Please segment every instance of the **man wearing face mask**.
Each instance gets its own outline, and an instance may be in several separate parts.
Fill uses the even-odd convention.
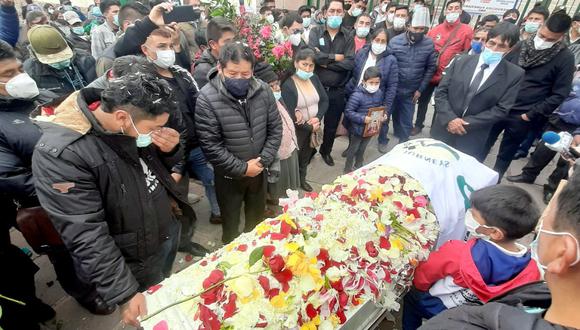
[[[68,11],[63,14],[64,19],[69,24],[71,31],[71,35],[66,38],[73,48],[82,50],[86,52],[91,52],[91,43],[89,39],[85,34],[85,31],[82,22],[79,17],[77,13],[73,11]]]
[[[399,77],[397,92],[393,105],[392,113],[394,133],[398,138],[400,143],[408,140],[412,129],[414,110],[414,106],[421,95],[428,87],[428,85],[436,70],[436,59],[433,41],[425,35],[429,21],[428,8],[422,7],[415,10],[411,24],[407,32],[397,36],[390,40],[388,50],[397,58]]]
[[[366,12],[367,4],[367,0],[353,0],[353,3],[351,7],[345,14],[342,24],[343,28],[351,29],[353,28],[358,18],[362,14]]]
[[[521,40],[526,40],[535,35],[539,29],[545,22],[548,18],[550,14],[547,8],[538,3],[532,9],[525,18],[523,26],[521,33]]]
[[[384,19],[380,20],[381,21],[375,20],[374,23],[374,28],[384,28],[389,29],[393,27],[394,20],[395,16],[395,13],[397,5],[393,3],[389,3],[386,5],[386,9]]]
[[[73,92],[83,88],[96,79],[95,68],[95,61],[91,55],[81,50],[72,50],[67,43],[64,37],[54,27],[46,25],[38,25],[29,30],[28,35],[31,50],[35,56],[30,58],[24,62],[24,69],[36,82],[39,88],[48,90],[60,96],[66,96]]]
[[[146,17],[149,13],[149,9],[140,3],[138,2],[129,2],[122,6],[119,12],[119,22],[120,24],[119,28],[122,33],[126,31],[128,27],[133,25],[137,21],[139,21]],[[116,42],[105,49],[102,54],[97,60],[96,69],[97,76],[101,76],[112,67],[115,58],[119,57],[115,51],[115,45],[119,42],[124,43],[125,39],[122,34]]]
[[[476,158],[482,163],[485,157],[485,145],[480,142],[486,140],[493,125],[507,116],[516,99],[524,74],[524,70],[502,58],[519,41],[519,32],[517,27],[507,22],[502,22],[488,33],[488,38],[481,54],[460,56],[453,60],[444,73],[440,84],[435,93],[435,107],[437,115],[431,129],[432,137]]]
[[[243,203],[245,216],[244,233],[252,230],[256,224],[263,220],[266,200],[266,176],[264,172],[274,161],[281,143],[282,125],[275,98],[269,86],[253,76],[255,61],[252,51],[247,45],[238,42],[225,45],[221,50],[217,69],[210,71],[210,82],[203,87],[198,98],[195,115],[197,133],[203,152],[214,168],[216,193],[223,220],[223,230],[222,241],[227,244],[239,236],[240,214]]]
[[[355,48],[355,53],[362,49],[367,43],[370,31],[371,25],[371,19],[368,14],[364,13],[359,16],[356,23],[354,31],[352,32],[354,40]]]
[[[481,306],[463,306],[443,313],[427,322],[421,329],[496,329],[499,323],[503,329],[580,329],[580,315],[576,304],[580,282],[580,217],[578,205],[580,204],[580,174],[575,172],[572,178],[556,197],[552,205],[547,208],[543,215],[536,238],[531,245],[532,255],[546,282],[539,282],[517,288],[500,298]]]
[[[292,45],[293,54],[297,53],[301,49],[307,47],[307,44],[302,40],[303,28],[303,19],[298,13],[292,12],[285,16],[280,22],[280,26],[282,33],[284,39],[290,41]]]
[[[105,91],[87,88],[74,93],[55,109],[53,114],[43,113],[34,118],[44,132],[32,157],[32,172],[36,180],[35,185],[38,197],[72,256],[78,275],[95,286],[96,290],[108,305],[120,305],[123,323],[138,326],[137,317],[147,314],[145,298],[140,292],[168,277],[176,254],[180,227],[174,216],[172,205],[177,205],[184,214],[193,214],[186,197],[178,191],[170,172],[171,167],[182,158],[178,132],[165,126],[171,112],[177,110],[168,82],[143,74],[126,76],[113,81]]]
[[[418,101],[417,110],[417,117],[411,135],[415,136],[421,132],[424,126],[425,118],[430,101],[434,91],[441,79],[444,70],[455,56],[470,49],[473,36],[473,31],[469,25],[461,23],[459,17],[462,10],[462,0],[448,0],[445,9],[446,18],[444,22],[429,30],[427,36],[433,40],[435,49],[438,55],[437,62],[437,69],[427,88],[422,92]]]
[[[387,29],[388,37],[389,41],[396,36],[397,36],[406,32],[407,25],[409,17],[409,8],[406,6],[396,6],[393,19],[393,23],[391,27]]]
[[[535,36],[522,42],[517,64],[525,70],[525,76],[517,96],[515,103],[511,109],[508,117],[494,125],[486,144],[486,155],[494,144],[500,133],[504,131],[503,137],[494,168],[500,175],[500,180],[509,167],[519,146],[526,138],[530,131],[541,132],[550,115],[565,99],[569,94],[575,69],[573,55],[564,43],[563,39],[571,24],[571,18],[564,12],[559,11],[553,14],[540,29]],[[523,178],[515,182],[522,182]]]
[[[121,4],[116,0],[104,0],[100,3],[99,7],[105,19],[104,23],[98,26],[91,31],[91,53],[95,60],[99,58],[106,48],[116,42],[116,34],[119,29],[119,19],[118,15]]]
[[[334,166],[334,161],[331,155],[337,128],[345,107],[345,92],[344,87],[348,81],[351,72],[354,66],[354,40],[350,36],[349,31],[341,26],[344,13],[343,2],[340,0],[331,0],[326,11],[327,21],[325,26],[319,26],[310,33],[309,47],[315,50],[316,54],[316,63],[315,73],[320,79],[327,92],[329,102],[329,106],[324,118],[324,126],[323,141],[319,151],[324,162],[329,166]]]
[[[20,209],[38,206],[30,166],[34,146],[41,134],[29,119],[31,111],[38,106],[51,100],[56,95],[38,89],[35,82],[24,72],[11,46],[4,41],[0,41],[0,211],[2,218],[0,233],[0,261],[12,270],[0,273],[0,291],[4,295],[25,302],[26,306],[10,303],[2,304],[3,316],[0,320],[0,326],[6,329],[40,329],[38,324],[54,317],[56,311],[36,297],[34,275],[38,268],[30,258],[16,246],[11,244],[10,231],[16,222],[18,204]]]
[[[267,6],[265,6],[260,8],[259,12],[263,21],[270,25],[274,23],[275,21],[272,8]]]
[[[298,11],[299,15],[302,17],[303,23],[304,32],[302,33],[302,37],[303,41],[307,44],[309,39],[309,35],[312,27],[313,26],[312,11],[310,7],[306,6],[301,6]]]
[[[383,22],[387,20],[388,10],[389,6],[392,4],[390,0],[383,0],[378,4],[376,6],[371,13],[371,17],[376,24]]]

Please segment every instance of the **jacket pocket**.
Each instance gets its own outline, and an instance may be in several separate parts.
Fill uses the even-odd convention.
[[[127,262],[135,261],[139,260],[138,237],[137,233],[127,233],[123,234],[113,235],[113,239],[114,239],[117,246],[118,246]]]

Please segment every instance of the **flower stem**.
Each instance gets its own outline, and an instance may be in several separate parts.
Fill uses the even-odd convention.
[[[26,306],[26,303],[22,302],[23,301],[18,300],[5,296],[1,294],[0,293],[0,298],[10,301],[14,303],[19,304],[23,306]]]
[[[248,275],[252,275],[262,273],[268,269],[263,269],[258,271],[241,274],[221,281],[214,284],[200,292],[196,294],[189,296],[165,306],[158,310],[144,317],[140,322],[144,322],[150,319],[168,309],[194,299],[207,292],[215,288],[220,286],[229,281]]]

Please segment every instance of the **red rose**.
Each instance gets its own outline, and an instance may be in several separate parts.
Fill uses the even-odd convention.
[[[370,257],[374,257],[378,256],[378,252],[374,244],[374,242],[370,241],[368,242],[367,242],[365,246],[366,250]]]
[[[224,312],[225,312],[223,318],[224,319],[230,318],[234,315],[237,308],[236,304],[237,296],[235,293],[231,293],[229,296],[228,302],[223,306]]]
[[[318,314],[317,310],[314,308],[312,304],[308,304],[306,307],[306,312],[307,316],[311,319],[314,319]]]
[[[263,247],[263,254],[266,258],[270,258],[275,250],[275,247],[271,245],[268,245]]]
[[[273,255],[268,261],[269,266],[272,272],[274,273],[278,273],[282,271],[285,266],[285,263],[283,257],[279,255]]]
[[[200,296],[204,301],[205,304],[211,304],[218,301],[218,296],[220,295],[223,288],[223,282],[222,284],[212,288],[211,287],[224,280],[224,273],[220,270],[216,269],[211,272],[208,278],[203,281],[203,289],[208,290],[200,295]]]
[[[203,329],[210,330],[219,330],[221,326],[221,324],[216,314],[211,310],[203,304],[199,303],[198,306],[199,315],[199,319],[201,320],[203,325]]]
[[[390,242],[386,237],[382,236],[381,236],[379,240],[379,244],[380,248],[388,250],[392,247],[391,246]]]

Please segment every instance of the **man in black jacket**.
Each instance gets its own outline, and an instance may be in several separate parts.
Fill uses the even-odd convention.
[[[580,210],[580,193],[580,173],[574,173],[571,179],[544,212],[535,241],[531,243],[532,255],[547,283],[542,282],[530,284],[519,288],[482,306],[461,306],[442,313],[426,322],[420,329],[523,329],[537,330],[560,329],[580,329],[580,315],[577,302],[580,283]]]
[[[269,85],[253,77],[255,59],[250,48],[240,43],[230,43],[221,48],[218,69],[210,73],[210,81],[201,91],[197,101],[195,116],[197,133],[202,149],[215,171],[215,182],[217,197],[223,220],[223,229],[222,242],[229,243],[239,235],[240,213],[244,202],[245,218],[244,231],[249,231],[263,219],[266,197],[266,175],[262,172],[274,162],[281,142],[282,126],[275,99]]]
[[[84,89],[71,95],[56,108],[52,116],[37,116],[36,120],[43,130],[43,135],[37,145],[32,160],[32,168],[38,197],[72,256],[79,276],[92,285],[108,305],[122,305],[123,322],[138,325],[137,317],[146,313],[145,297],[139,292],[159,282],[169,275],[176,254],[180,227],[174,215],[181,213],[194,215],[185,195],[180,192],[170,174],[171,167],[182,158],[178,132],[164,126],[176,105],[168,82],[149,75],[127,75],[114,81],[104,90]]]
[[[519,41],[519,30],[513,24],[505,22],[490,31],[485,46],[484,53],[479,55],[468,55],[460,56],[453,60],[443,73],[443,77],[435,94],[435,100],[436,118],[431,130],[433,138],[440,140],[453,147],[476,158],[482,163],[485,158],[484,145],[480,142],[486,140],[493,125],[507,116],[516,99],[520,84],[524,75],[524,70],[502,58]],[[490,57],[491,53],[500,53],[500,56]]]
[[[0,41],[0,213],[2,217],[0,224],[0,263],[9,270],[0,272],[0,294],[25,302],[24,306],[0,299],[0,307],[4,310],[0,322],[0,327],[7,329],[39,329],[38,323],[46,321],[55,316],[55,311],[36,297],[34,275],[38,269],[34,262],[21,250],[10,242],[10,228],[14,226],[16,221],[17,207],[16,202],[22,208],[38,205],[34,188],[30,164],[34,147],[41,133],[29,120],[29,114],[36,106],[50,100],[53,94],[45,91],[39,91],[34,81],[23,70],[11,46],[4,41]]]
[[[564,12],[555,12],[540,29],[535,36],[522,42],[518,55],[518,63],[525,71],[524,80],[520,86],[517,98],[507,118],[495,124],[491,131],[487,141],[485,155],[489,152],[501,132],[505,130],[494,168],[499,174],[501,179],[507,170],[519,146],[525,139],[531,130],[541,130],[546,123],[549,116],[564,100],[569,94],[575,69],[573,55],[563,41],[564,37],[571,25],[571,18]]]
[[[96,78],[95,67],[95,61],[90,54],[79,50],[72,50],[67,43],[65,39],[57,29],[48,25],[38,25],[29,30],[28,34],[28,38],[30,42],[30,49],[35,55],[24,62],[24,69],[36,82],[39,88],[48,90],[60,96],[66,96],[85,87]]]
[[[330,166],[334,166],[334,160],[330,154],[332,150],[338,126],[345,107],[345,93],[344,88],[350,77],[350,73],[354,67],[354,38],[350,37],[349,31],[341,26],[345,11],[343,2],[339,0],[331,0],[328,5],[326,25],[316,27],[310,32],[309,46],[316,51],[316,63],[315,73],[320,79],[327,92],[329,103],[329,107],[324,119],[323,143],[319,151],[325,163]]]
[[[234,27],[223,17],[214,17],[208,23],[206,33],[206,39],[209,46],[203,52],[200,58],[194,64],[193,74],[195,79],[198,84],[199,88],[203,88],[209,81],[208,74],[210,70],[216,67],[221,48],[228,43],[232,42],[236,35]]]

